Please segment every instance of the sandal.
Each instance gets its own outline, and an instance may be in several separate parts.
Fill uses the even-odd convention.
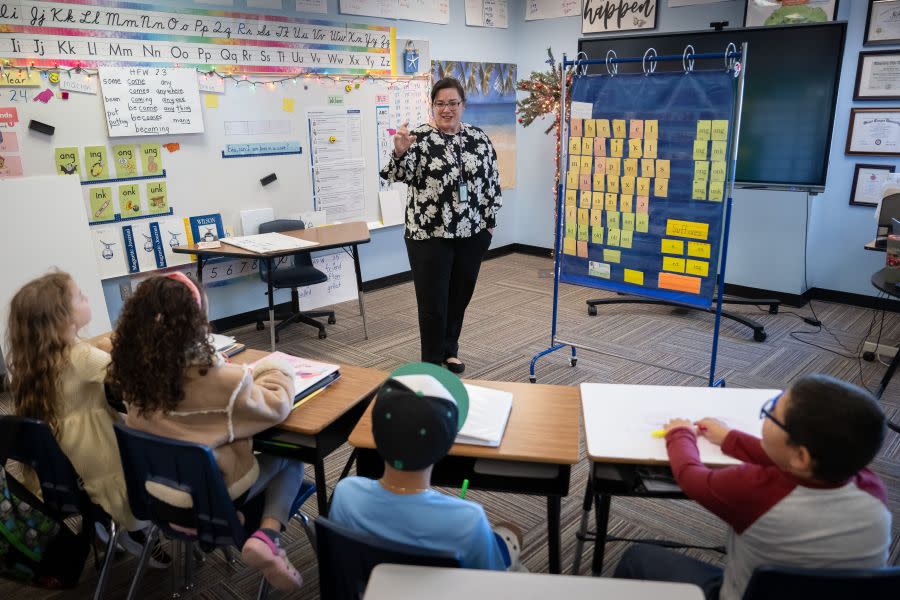
[[[287,592],[299,590],[302,585],[302,577],[290,562],[280,544],[279,536],[272,537],[263,530],[257,530],[245,543],[242,549],[242,558],[247,565],[260,571],[264,577],[272,586],[280,591]]]

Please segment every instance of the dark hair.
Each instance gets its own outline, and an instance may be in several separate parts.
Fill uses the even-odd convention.
[[[817,479],[832,483],[839,483],[847,480],[872,461],[880,449],[886,432],[885,417],[875,398],[870,392],[852,384],[827,375],[816,374],[802,377],[791,385],[788,390],[790,400],[785,409],[784,418],[789,435],[789,443],[806,447],[812,459],[812,474]]]
[[[113,395],[128,404],[140,414],[175,410],[184,397],[183,381],[187,367],[199,365],[203,374],[212,363],[215,351],[209,340],[210,329],[206,315],[187,286],[179,281],[156,275],[144,281],[126,302],[116,327],[107,382]]]
[[[465,92],[463,87],[457,79],[452,77],[444,77],[436,82],[433,86],[431,92],[431,101],[434,102],[438,92],[444,89],[449,89],[451,88],[456,89],[460,96],[462,102],[465,102]]]

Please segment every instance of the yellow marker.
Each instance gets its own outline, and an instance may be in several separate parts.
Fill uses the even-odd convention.
[[[664,429],[658,429],[660,430],[656,430],[651,433],[652,437],[657,438],[665,438],[667,431]]]

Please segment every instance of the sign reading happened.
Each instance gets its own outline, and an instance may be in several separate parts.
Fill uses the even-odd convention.
[[[101,67],[99,73],[109,133],[110,137],[131,136],[143,136],[200,133],[204,130],[196,70],[182,68],[132,67]]]

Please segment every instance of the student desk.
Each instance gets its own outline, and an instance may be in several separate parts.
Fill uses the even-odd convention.
[[[529,573],[518,573],[387,564],[375,566],[362,600],[418,600],[425,597],[431,600],[493,600],[499,598],[513,598],[517,600],[545,600],[549,598],[564,598],[568,600],[597,600],[626,598],[630,600],[704,600],[703,592],[697,585],[605,578],[591,578]]]
[[[650,477],[641,478],[640,467],[668,466],[665,438],[654,438],[651,432],[661,429],[670,418],[685,418],[695,421],[705,417],[719,418],[729,426],[757,436],[761,434],[762,422],[759,418],[760,408],[768,400],[779,394],[781,390],[600,384],[581,384],[582,405],[587,451],[591,466],[585,493],[582,517],[572,572],[578,574],[590,509],[593,503],[596,517],[596,528],[592,573],[596,576],[601,574],[612,496],[685,499],[684,493],[675,485],[655,484]],[[701,460],[709,466],[724,466],[740,464],[738,460],[723,454],[720,448],[698,436]]]
[[[340,365],[340,378],[293,410],[284,422],[272,429],[256,437],[253,447],[268,453],[282,455],[314,464],[314,470],[319,514],[327,517],[328,509],[327,482],[325,476],[324,459],[336,449],[346,442],[349,434],[381,384],[389,374],[378,370],[348,365]],[[267,352],[249,349],[234,356],[230,361],[240,364],[247,364],[268,356]],[[352,456],[340,477],[345,477],[352,463]]]
[[[277,258],[307,252],[313,252],[340,247],[350,247],[355,269],[358,291],[358,302],[363,322],[364,336],[368,339],[362,288],[362,284],[358,245],[370,242],[369,230],[365,222],[350,222],[305,229],[280,232],[285,235],[311,242],[317,242],[316,246],[308,248],[265,253],[253,252],[222,242],[220,248],[200,249],[195,245],[174,247],[172,252],[197,256],[197,280],[202,283],[202,272],[204,263],[213,258],[246,259],[265,260],[269,274],[273,271],[273,260]],[[270,277],[268,282],[268,304],[271,350],[275,350],[274,290]]]
[[[475,381],[466,382],[513,393],[513,405],[500,447],[455,444],[447,456],[435,465],[432,475],[432,483],[438,486],[458,488],[466,478],[473,489],[543,496],[547,496],[549,564],[551,573],[560,573],[560,520],[561,498],[568,494],[571,466],[579,461],[579,391],[576,387],[522,383]],[[383,462],[376,451],[372,432],[371,405],[350,435],[349,443],[358,449],[357,472],[362,477],[379,478],[383,472]]]

